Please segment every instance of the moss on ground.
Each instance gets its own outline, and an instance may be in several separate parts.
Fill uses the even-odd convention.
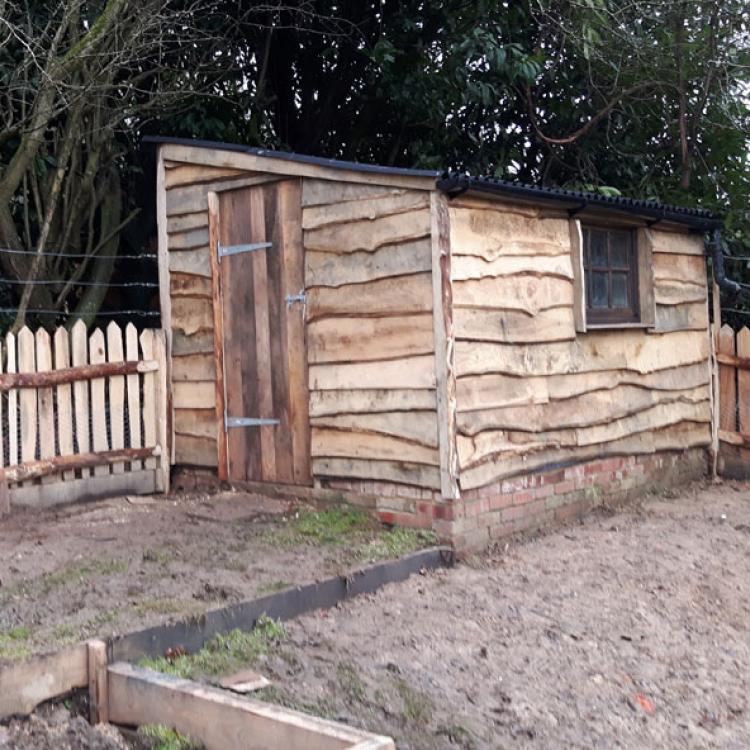
[[[139,665],[163,673],[191,679],[229,674],[257,660],[259,656],[267,654],[274,645],[280,643],[286,635],[283,626],[277,621],[262,615],[253,631],[247,632],[236,629],[225,635],[217,635],[204,645],[196,654],[179,656],[173,659],[159,658],[145,658],[139,661]]]

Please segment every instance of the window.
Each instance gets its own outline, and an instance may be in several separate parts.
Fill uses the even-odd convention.
[[[586,313],[587,324],[609,324],[638,323],[640,319],[638,275],[638,258],[635,232],[627,229],[608,229],[591,226],[582,226]]]

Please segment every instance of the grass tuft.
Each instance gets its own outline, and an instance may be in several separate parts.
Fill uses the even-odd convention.
[[[162,658],[145,658],[139,661],[139,665],[163,673],[191,679],[203,676],[216,676],[231,673],[256,660],[269,652],[270,648],[285,638],[286,634],[282,625],[277,621],[264,615],[259,619],[255,628],[250,633],[236,629],[225,635],[218,635],[211,639],[201,650],[194,654],[181,656],[173,660]]]
[[[294,586],[295,584],[292,582],[281,580],[273,581],[261,585],[257,587],[256,592],[259,595],[271,593],[275,593]]]
[[[397,527],[380,534],[363,550],[362,555],[363,561],[372,562],[384,559],[401,557],[428,546],[436,545],[438,540],[435,533],[431,531]]]
[[[396,680],[396,688],[402,702],[402,714],[405,719],[410,722],[423,724],[428,722],[432,713],[432,705],[428,696],[413,688],[403,679]]]
[[[26,658],[30,653],[30,647],[24,642],[29,640],[31,636],[31,631],[25,627],[14,627],[4,632],[0,632],[0,660],[7,661],[14,661]]]
[[[203,745],[194,741],[171,728],[165,725],[145,725],[138,728],[138,736],[144,741],[149,750],[201,750]]]

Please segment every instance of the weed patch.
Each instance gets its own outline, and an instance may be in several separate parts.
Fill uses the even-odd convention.
[[[277,592],[296,585],[292,582],[282,580],[278,580],[263,584],[257,587],[256,591],[259,595]]]
[[[428,546],[437,544],[437,537],[435,533],[430,531],[396,527],[380,534],[362,550],[362,562],[373,562],[384,559],[401,557]]]
[[[29,655],[30,651],[29,646],[25,643],[31,638],[31,632],[28,628],[22,627],[16,627],[4,632],[0,632],[0,660],[12,661],[22,659]]]
[[[288,546],[304,543],[320,546],[350,543],[368,533],[374,532],[378,527],[377,522],[361,510],[345,506],[339,506],[321,511],[304,511],[289,521],[287,526],[271,533],[270,541]]]
[[[194,741],[171,728],[164,725],[145,725],[138,728],[138,736],[149,750],[201,750],[203,745]]]
[[[143,616],[149,614],[169,615],[170,614],[187,613],[191,611],[201,609],[195,602],[173,599],[167,599],[145,598],[134,604],[134,609],[139,615]]]
[[[342,663],[337,666],[337,679],[338,685],[348,703],[353,704],[361,703],[365,697],[365,686],[355,666],[350,663]]]
[[[138,664],[155,671],[191,679],[204,676],[216,676],[229,673],[257,660],[259,656],[267,654],[271,648],[285,637],[285,632],[281,623],[262,615],[253,631],[247,632],[236,629],[225,635],[218,635],[213,638],[199,651],[192,655],[180,656],[172,660],[164,658],[143,658]]]
[[[402,703],[402,715],[408,722],[424,724],[429,721],[432,713],[432,705],[429,698],[424,694],[413,688],[403,679],[396,680],[396,688]]]

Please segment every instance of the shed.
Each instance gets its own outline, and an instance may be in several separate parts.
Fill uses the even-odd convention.
[[[152,138],[158,145],[159,262],[162,310],[171,367],[172,463],[215,470],[220,478],[256,487],[290,485],[311,496],[339,497],[373,507],[385,521],[433,529],[460,548],[479,548],[495,537],[570,517],[610,495],[622,496],[648,485],[703,474],[711,438],[711,379],[704,232],[717,222],[707,211],[467,176],[358,164],[218,143]]]

